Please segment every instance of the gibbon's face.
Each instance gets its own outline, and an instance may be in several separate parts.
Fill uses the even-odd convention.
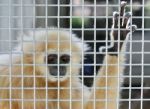
[[[35,50],[37,53],[35,59],[35,63],[38,64],[43,64],[39,66],[36,66],[36,71],[45,76],[49,78],[47,79],[54,82],[60,80],[58,81],[63,81],[67,79],[68,79],[68,77],[79,74],[80,66],[81,68],[82,54],[82,49],[87,50],[86,44],[81,43],[81,40],[77,38],[76,37],[74,34],[70,35],[70,33],[66,31],[59,31],[59,35],[58,36],[58,31],[51,31],[46,34],[44,33],[35,33],[35,38],[37,41],[35,48]],[[28,45],[24,45],[24,50],[26,51],[31,50],[32,47],[29,46],[29,43]],[[46,40],[44,39],[48,40],[42,42],[42,40]],[[46,39],[46,35],[48,36]],[[42,35],[39,35],[40,34]],[[41,52],[43,53],[40,53]]]
[[[47,65],[47,72],[48,72],[50,77],[48,78],[52,81],[58,81],[58,80],[62,81],[66,79],[67,79],[68,76],[70,76],[70,70],[71,58],[70,54],[64,54],[66,53],[60,54],[55,54],[52,53],[48,54],[48,55],[43,58],[45,58],[44,61]]]
[[[67,71],[67,65],[71,64],[70,63],[70,55],[68,54],[63,54],[59,56],[58,54],[50,54],[47,56],[47,60],[45,56],[45,62],[47,62],[48,66],[48,70],[50,74],[50,75],[55,76],[55,77],[60,76],[60,78],[66,75]]]

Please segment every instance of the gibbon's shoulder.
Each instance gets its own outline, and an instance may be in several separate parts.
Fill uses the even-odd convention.
[[[60,28],[61,29],[51,28],[49,29],[38,29],[33,31],[29,31],[25,34],[19,35],[18,40],[21,42],[32,42],[32,40],[34,44],[34,41],[46,41],[44,42],[48,41],[46,40],[53,41],[53,39],[63,41],[63,40],[65,41],[69,41],[69,43],[71,39],[71,44],[75,44],[81,51],[85,51],[89,50],[89,49],[88,45],[79,38],[75,35],[77,34],[75,34],[70,31],[65,30]],[[17,48],[16,46],[16,49],[17,51],[21,49],[21,45],[23,44],[19,43],[18,46]],[[58,37],[59,35],[59,39]]]

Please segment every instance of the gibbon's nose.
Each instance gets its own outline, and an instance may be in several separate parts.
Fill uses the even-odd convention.
[[[52,76],[56,76],[57,77],[57,76],[60,76],[61,77],[61,76],[65,76],[66,75],[67,69],[65,66],[59,66],[57,67],[57,66],[50,66],[50,67],[48,67],[49,68],[49,72]],[[59,69],[58,68],[59,67]],[[59,71],[58,71],[59,70]]]

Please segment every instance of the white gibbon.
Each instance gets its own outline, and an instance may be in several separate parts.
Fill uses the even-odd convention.
[[[117,100],[119,97],[119,86],[120,82],[118,80],[119,75],[122,75],[124,67],[122,64],[125,62],[124,54],[118,52],[125,51],[125,41],[127,37],[130,32],[130,29],[135,30],[136,26],[134,25],[130,25],[130,13],[125,13],[126,2],[121,2],[121,8],[120,12],[114,12],[112,29],[110,33],[111,40],[111,44],[106,48],[106,47],[101,48],[100,51],[109,50],[104,60],[104,66],[101,67],[95,79],[94,83],[92,90],[89,90],[85,85],[83,88],[83,84],[78,77],[80,71],[82,58],[82,53],[88,50],[88,45],[75,36],[76,35],[64,30],[55,30],[57,29],[43,31],[31,32],[29,36],[23,35],[23,42],[19,44],[16,50],[11,53],[14,53],[11,58],[5,55],[1,57],[3,58],[0,63],[0,109],[59,109],[57,108],[64,109],[105,109],[107,106],[107,109],[117,109]],[[120,40],[119,43],[115,41]],[[17,56],[14,52],[19,54]]]

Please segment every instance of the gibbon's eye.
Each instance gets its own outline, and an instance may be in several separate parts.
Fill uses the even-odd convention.
[[[57,55],[55,54],[51,54],[49,55],[48,55],[47,59],[47,63],[50,64],[56,64],[57,62]]]
[[[70,56],[66,54],[62,55],[60,58],[60,62],[61,64],[65,64],[70,62]]]

